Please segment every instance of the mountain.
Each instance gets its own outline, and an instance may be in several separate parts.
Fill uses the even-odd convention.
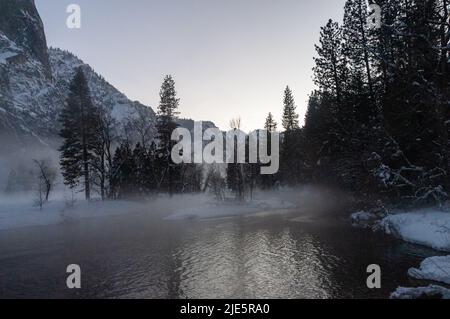
[[[57,162],[57,150],[61,142],[58,134],[60,130],[59,115],[66,102],[70,83],[77,68],[82,67],[88,81],[93,102],[98,106],[105,106],[112,110],[112,115],[116,120],[119,129],[126,127],[128,137],[135,138],[133,131],[136,125],[122,125],[129,123],[129,120],[135,118],[138,126],[142,124],[146,132],[155,132],[156,115],[152,108],[131,100],[109,83],[91,67],[70,52],[54,48],[48,48],[43,24],[33,0],[0,0],[0,188],[2,190],[9,174],[29,169],[32,158],[50,158]],[[195,122],[188,119],[179,119],[179,125],[192,130]],[[203,128],[215,127],[213,122],[204,122]]]
[[[115,88],[99,75],[88,65],[69,52],[52,48],[48,49],[43,24],[34,4],[34,0],[0,0],[0,154],[6,154],[21,148],[48,146],[54,150],[59,143],[58,134],[60,128],[58,120],[60,111],[64,105],[68,92],[68,87],[77,67],[81,67],[84,71],[90,87],[93,101],[96,105],[107,105],[112,107],[114,116],[119,123],[132,116],[137,112],[146,116],[151,123],[155,123],[155,113],[151,108],[140,103],[129,100],[126,96]]]
[[[0,0],[0,29],[7,38],[14,42],[14,44],[26,51],[29,55],[40,62],[43,66],[49,77],[50,73],[50,67],[45,34],[43,24],[35,5],[34,0]]]

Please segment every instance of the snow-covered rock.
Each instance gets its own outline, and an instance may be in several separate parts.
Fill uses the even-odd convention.
[[[95,105],[106,105],[112,107],[112,115],[119,123],[124,121],[135,113],[137,109],[144,109],[148,110],[147,115],[150,122],[155,122],[155,113],[151,108],[136,102],[131,101],[122,93],[109,83],[100,75],[95,72],[93,68],[86,64],[72,53],[60,49],[50,48],[49,50],[51,67],[54,80],[61,90],[68,92],[70,81],[73,77],[77,68],[82,67],[89,84],[92,99]]]
[[[47,75],[50,75],[49,68],[49,61],[47,49],[46,40],[43,24],[35,5],[34,0],[15,0],[13,1],[0,1],[0,29],[3,35],[4,36],[14,41],[14,45],[22,51],[22,53],[38,61],[43,66],[46,71]]]
[[[370,229],[375,230],[378,228],[379,224],[382,219],[379,215],[373,212],[363,211],[358,211],[360,212],[353,213],[351,216],[351,221],[353,226],[355,227],[366,228]]]
[[[426,280],[430,280],[443,283],[450,284],[450,256],[444,256],[440,257],[433,257],[425,259],[421,264],[419,269],[411,268],[408,272],[409,276],[417,279]]]
[[[381,228],[387,233],[398,237],[408,242],[427,246],[440,251],[450,251],[450,213],[430,209],[428,210],[423,210],[406,213],[395,214],[389,215],[381,221]]]
[[[11,131],[23,143],[26,137],[32,137],[43,145],[48,144],[56,138],[60,128],[58,119],[61,109],[65,104],[70,82],[77,68],[81,67],[85,73],[91,92],[92,101],[97,105],[112,108],[112,114],[119,124],[134,116],[139,111],[144,111],[150,123],[155,123],[155,113],[151,108],[130,100],[99,75],[88,65],[69,52],[51,48],[49,52],[52,78],[46,77],[46,70],[40,62],[30,57],[26,57],[22,60],[17,62],[5,62],[0,71],[0,83],[5,84],[0,86],[0,106],[4,111],[0,116],[0,122],[6,123],[0,126],[0,131]],[[12,56],[11,50],[9,53],[0,56]]]
[[[425,209],[404,213],[390,214],[381,221],[380,226],[387,234],[391,234],[408,242],[430,247],[437,250],[444,251],[450,251],[450,213],[432,209]],[[450,284],[450,256],[445,257],[433,257],[425,259],[421,264],[419,269],[415,268],[409,269],[408,275],[414,278],[422,280],[426,280]],[[446,288],[434,285],[427,286],[429,287],[407,288],[400,287],[390,297],[394,299],[410,299],[439,298],[450,299],[450,290]]]
[[[377,203],[376,207],[369,210],[365,210],[354,213],[351,216],[351,221],[353,226],[356,227],[371,229],[375,231],[379,229],[381,221],[387,216],[388,212],[385,207],[381,203]]]
[[[450,299],[450,290],[443,287],[434,285],[431,285],[427,287],[407,288],[403,287],[399,287],[395,292],[391,294],[391,299]]]
[[[0,34],[0,64],[4,64],[4,65],[12,58],[17,56],[22,53],[22,50],[18,48],[14,42],[10,40],[7,36],[1,33]]]

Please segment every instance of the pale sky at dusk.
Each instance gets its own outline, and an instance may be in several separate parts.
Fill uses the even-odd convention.
[[[165,74],[172,74],[176,81],[178,94],[181,100],[180,107],[181,116],[201,120],[212,120],[222,129],[228,129],[229,120],[234,117],[241,116],[244,130],[262,128],[268,112],[272,112],[280,124],[282,109],[283,90],[287,84],[292,88],[301,118],[303,120],[308,94],[313,90],[312,75],[314,44],[318,42],[320,28],[330,17],[341,22],[345,0],[125,0],[36,0],[36,4],[43,20],[49,45],[71,51],[86,62],[132,100],[137,100],[156,109],[159,101],[159,89]],[[66,28],[66,6],[72,3],[80,4],[82,11],[82,28],[78,30]]]

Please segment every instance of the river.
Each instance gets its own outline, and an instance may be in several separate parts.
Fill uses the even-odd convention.
[[[411,282],[407,275],[408,267],[419,266],[421,259],[437,254],[431,250],[399,241],[380,234],[353,228],[344,216],[304,216],[292,212],[285,214],[263,214],[251,216],[195,220],[166,220],[160,216],[140,214],[83,220],[67,224],[19,229],[0,232],[0,298],[388,298],[391,292],[401,285],[411,286]],[[70,264],[77,264],[81,266],[82,290],[70,290],[66,288],[66,267]],[[367,276],[366,269],[369,264],[379,264],[382,270],[382,288],[373,290],[367,288],[366,283]]]

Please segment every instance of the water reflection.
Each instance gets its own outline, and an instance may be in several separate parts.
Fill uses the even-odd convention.
[[[0,297],[132,298],[386,298],[398,285],[408,285],[407,268],[418,265],[422,258],[436,253],[430,250],[388,239],[384,236],[350,228],[346,223],[324,222],[295,222],[281,216],[225,219],[205,221],[164,221],[138,216],[113,218],[106,220],[90,220],[71,225],[45,227],[0,233]],[[65,287],[65,267],[73,262],[82,265],[83,279],[83,289],[79,291],[68,291]],[[372,291],[366,288],[366,267],[373,263],[379,264],[383,271],[383,286],[381,290]]]
[[[235,222],[220,226],[202,229],[190,238],[174,255],[180,266],[176,271],[179,277],[179,296],[185,298],[327,298],[331,296],[327,290],[332,284],[330,268],[324,265],[324,261],[334,261],[338,258],[332,255],[324,259],[325,254],[320,242],[306,232],[301,235],[293,234],[290,227],[283,227],[279,229],[247,229],[248,225]]]

